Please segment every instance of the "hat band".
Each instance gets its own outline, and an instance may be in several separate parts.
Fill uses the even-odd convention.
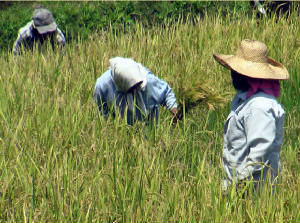
[[[33,23],[34,28],[36,28],[40,34],[43,34],[49,32],[54,32],[57,28],[57,26],[55,22],[52,23],[48,25],[41,26],[37,26]]]

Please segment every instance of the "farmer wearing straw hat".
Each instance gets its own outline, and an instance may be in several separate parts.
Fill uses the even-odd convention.
[[[35,10],[33,14],[33,18],[26,26],[22,27],[19,31],[17,40],[15,42],[13,50],[15,56],[21,53],[22,46],[28,48],[32,50],[36,42],[38,45],[40,51],[40,46],[46,41],[50,40],[52,47],[56,44],[63,46],[65,45],[65,38],[61,30],[57,26],[52,14],[49,10],[41,8]]]
[[[289,78],[288,71],[283,65],[268,57],[268,51],[266,45],[261,42],[247,39],[242,41],[235,55],[230,55],[214,54],[214,59],[223,66],[231,71],[232,83],[237,92],[232,102],[231,109],[225,124],[224,133],[223,158],[223,167],[227,176],[223,184],[223,189],[226,190],[230,184],[248,181],[255,181],[254,185],[257,187],[261,178],[263,183],[268,175],[273,183],[280,168],[280,151],[282,143],[284,119],[285,113],[283,108],[276,99],[280,94],[280,80],[285,80]]]
[[[111,111],[114,117],[117,110],[122,117],[127,119],[127,123],[131,125],[136,121],[147,120],[155,118],[158,120],[159,109],[159,105],[163,105],[169,109],[173,115],[174,120],[177,118],[177,106],[175,94],[173,92],[168,83],[156,77],[146,68],[140,64],[129,58],[117,57],[110,59],[110,68],[98,78],[96,83],[93,97],[96,104],[97,104],[100,111],[104,116],[108,116]]]

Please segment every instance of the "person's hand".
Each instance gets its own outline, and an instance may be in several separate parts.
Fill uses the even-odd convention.
[[[176,116],[178,112],[178,111],[177,107],[175,107],[171,109],[171,114],[172,112],[173,116]]]
[[[171,110],[172,116],[173,114],[172,118],[172,122],[175,123],[179,120],[180,120],[178,109],[177,107],[173,108]]]

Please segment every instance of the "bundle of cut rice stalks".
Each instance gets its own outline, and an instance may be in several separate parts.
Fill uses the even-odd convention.
[[[185,113],[186,113],[193,108],[194,108],[200,105],[203,106],[209,106],[207,107],[211,110],[215,110],[217,108],[222,107],[226,104],[228,100],[225,94],[222,94],[218,92],[210,86],[208,82],[203,82],[205,81],[198,80],[198,81],[188,84],[181,84],[177,90],[177,96],[179,103],[179,110],[183,111],[184,109]]]

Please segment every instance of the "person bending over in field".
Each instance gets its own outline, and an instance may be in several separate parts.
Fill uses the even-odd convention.
[[[15,56],[21,54],[22,46],[24,48],[28,48],[32,50],[36,43],[40,52],[41,50],[41,45],[48,41],[50,41],[53,50],[55,45],[65,46],[65,39],[64,35],[60,29],[58,28],[56,23],[51,12],[46,9],[41,8],[37,9],[33,12],[33,17],[31,21],[25,26],[20,29],[18,33],[18,37],[14,45],[13,52]]]
[[[127,123],[131,125],[138,120],[153,120],[154,117],[158,121],[159,105],[167,107],[173,115],[173,119],[177,117],[177,106],[175,94],[173,92],[168,83],[154,76],[152,72],[140,64],[129,58],[116,57],[109,60],[110,64],[110,68],[97,79],[94,91],[93,98],[99,109],[102,114],[107,117],[110,112],[115,117],[117,111],[122,117],[127,119]]]
[[[280,151],[282,142],[285,111],[276,98],[280,96],[280,85],[279,80],[284,80],[290,78],[287,69],[281,64],[268,57],[268,51],[266,45],[262,42],[251,40],[242,40],[235,55],[231,55],[213,54],[215,60],[231,71],[232,83],[237,92],[233,99],[229,115],[225,123],[224,132],[223,159],[223,167],[227,176],[223,183],[223,189],[226,190],[234,181],[236,185],[245,185],[246,182],[254,182],[255,188],[261,188],[267,176],[273,184],[275,179],[280,168]]]

